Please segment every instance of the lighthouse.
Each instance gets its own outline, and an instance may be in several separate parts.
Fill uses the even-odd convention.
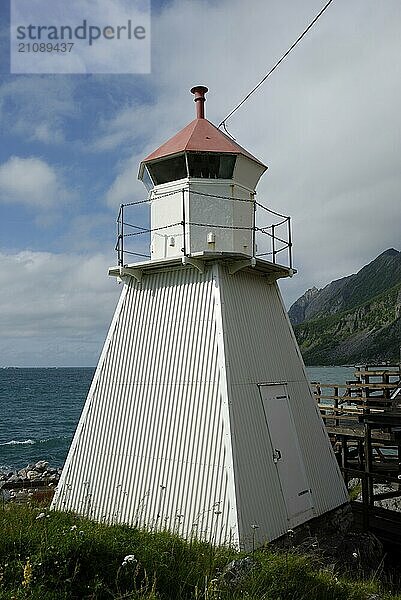
[[[264,208],[256,198],[256,184],[268,167],[205,118],[205,86],[192,87],[197,117],[140,163],[139,178],[147,187],[150,207],[150,229],[138,226],[129,232],[150,235],[150,257],[136,262],[129,262],[126,212],[120,211],[117,265],[108,271],[124,285],[53,502],[54,509],[74,511],[99,521],[127,524],[155,531],[164,529],[217,544],[230,544],[245,550],[277,538],[286,532],[347,502],[347,493],[324,426],[309,385],[302,360],[278,286],[278,280],[293,275],[290,236],[286,241],[272,228],[257,227],[256,214]],[[271,252],[257,255],[257,232],[271,240]],[[283,246],[289,251],[287,264],[279,259]]]

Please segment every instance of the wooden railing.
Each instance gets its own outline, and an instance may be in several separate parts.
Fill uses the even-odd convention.
[[[334,426],[340,426],[342,421],[358,421],[360,416],[367,413],[395,412],[401,408],[401,375],[400,366],[392,366],[374,367],[368,366],[356,367],[354,381],[348,381],[344,384],[328,384],[317,382],[312,383],[316,399],[323,418],[325,421],[334,419]]]
[[[376,518],[377,502],[381,500],[401,498],[401,378],[400,366],[369,366],[365,365],[356,367],[354,380],[341,384],[312,383],[316,400],[344,477],[346,484],[352,479],[360,482],[360,501],[364,527],[369,528],[373,518]],[[389,485],[387,490],[379,484]],[[401,499],[398,502],[401,507]]]

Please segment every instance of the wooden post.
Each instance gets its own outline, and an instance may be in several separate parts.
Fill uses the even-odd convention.
[[[340,419],[338,417],[338,388],[336,385],[334,388],[334,397],[335,395],[334,402],[334,424],[337,428],[338,427],[340,423]]]
[[[398,371],[398,375],[399,381],[401,378],[401,346],[400,344],[399,351],[399,358]]]
[[[351,404],[351,399],[352,391],[351,387],[346,387],[345,392],[345,396],[347,396],[347,405],[350,406]],[[350,382],[351,381],[346,381],[347,386]]]
[[[390,383],[390,379],[389,374],[390,373],[386,372],[384,373],[383,374],[383,382],[384,384],[388,384]],[[389,399],[391,394],[391,392],[390,388],[384,388],[383,391],[383,396],[387,399]]]
[[[396,409],[396,404],[397,402],[395,398],[392,402],[391,399],[392,389],[389,387],[387,387],[383,389],[383,396],[385,400],[385,410],[387,411],[391,411]],[[388,384],[393,383],[395,389],[395,383],[390,381],[391,377],[391,373],[387,372],[383,374],[383,382],[384,384]]]
[[[364,442],[365,464],[365,471],[367,482],[367,502],[368,506],[373,506],[374,502],[373,493],[373,487],[372,464],[372,448],[371,431],[371,427],[369,423],[364,423]]]
[[[362,396],[364,399],[364,403],[366,407],[363,410],[364,413],[368,413],[370,412],[369,403],[370,390],[368,387],[363,387],[362,392]],[[364,367],[365,374],[362,376],[362,380],[365,385],[366,386],[370,383],[370,376],[367,374],[368,368],[367,364]]]
[[[341,457],[342,467],[343,469],[347,469],[348,465],[348,451],[347,440],[346,436],[342,436],[341,441]]]
[[[361,472],[364,468],[364,459],[363,442],[360,440],[357,441],[358,453],[358,467]]]
[[[401,488],[401,444],[399,444],[398,447],[398,481],[399,479],[398,490],[400,490]]]

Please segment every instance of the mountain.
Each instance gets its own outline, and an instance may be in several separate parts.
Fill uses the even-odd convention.
[[[401,341],[401,252],[394,249],[388,249],[355,274],[333,281],[320,290],[314,287],[306,291],[289,309],[289,316],[306,364],[351,364],[361,362],[379,363],[385,361],[399,361]]]

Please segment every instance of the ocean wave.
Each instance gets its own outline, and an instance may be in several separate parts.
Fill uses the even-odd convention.
[[[0,446],[4,446],[11,445],[11,446],[18,445],[33,445],[36,443],[35,441],[31,439],[21,441],[15,440],[7,441],[9,442],[0,443]]]
[[[0,446],[18,446],[37,445],[56,444],[62,442],[71,442],[72,437],[67,435],[61,435],[59,436],[51,437],[37,440],[33,439],[27,439],[22,441],[13,439],[9,441],[0,444]]]
[[[56,436],[42,439],[34,443],[42,444],[55,443],[66,441],[71,442],[72,438],[72,436],[64,435],[60,435]]]

